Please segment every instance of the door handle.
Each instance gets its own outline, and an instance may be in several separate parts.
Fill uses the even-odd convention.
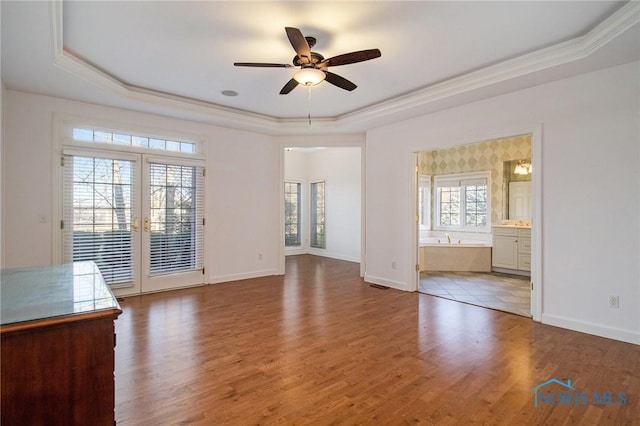
[[[145,232],[149,232],[150,228],[150,221],[148,217],[145,217],[144,220],[144,230]]]
[[[133,230],[134,232],[138,232],[139,230],[139,218],[137,217],[135,217],[133,223]]]

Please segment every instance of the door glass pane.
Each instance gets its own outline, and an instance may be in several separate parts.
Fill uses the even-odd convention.
[[[133,280],[134,272],[132,229],[134,182],[134,162],[130,161],[78,156],[66,157],[64,175],[64,221],[65,225],[64,238],[65,242],[64,257],[66,262],[86,261],[91,260],[97,264],[107,283],[112,284],[129,282]]]
[[[149,217],[150,239],[149,274],[153,275],[202,269],[203,223],[202,168],[191,166],[182,166],[151,163],[149,175],[150,205]]]

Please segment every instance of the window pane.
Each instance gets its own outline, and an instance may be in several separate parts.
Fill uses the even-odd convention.
[[[285,182],[285,246],[301,246],[301,229],[300,225],[301,205],[301,184],[294,182]]]
[[[138,147],[143,147],[148,148],[149,146],[149,139],[145,137],[133,136],[132,139],[132,145]]]
[[[325,218],[325,183],[323,182],[311,183],[311,218],[310,222],[311,239],[310,246],[314,248],[326,249]]]
[[[149,138],[149,147],[155,149],[165,149],[165,140]]]
[[[180,142],[173,141],[167,140],[166,143],[166,150],[171,151],[175,151],[179,152],[180,150]]]
[[[455,226],[460,224],[460,188],[454,187],[443,187],[438,189],[438,200],[440,204],[440,225],[447,226]]]
[[[130,146],[131,144],[131,137],[130,135],[118,134],[113,134],[113,143],[117,145],[123,145]]]
[[[419,190],[418,205],[419,219],[419,223],[425,227],[429,227],[430,223],[430,196],[431,196],[429,187],[421,187]]]
[[[112,141],[112,133],[108,132],[98,131],[94,131],[94,141],[98,142],[102,142],[111,143]]]
[[[70,159],[68,168],[65,164],[64,190],[65,206],[65,235],[65,261],[94,260],[108,284],[130,282],[134,276],[133,267],[133,259],[131,219],[133,206],[132,201],[132,162],[126,161],[76,156]]]
[[[486,201],[487,193],[487,185],[474,185],[465,187],[465,226],[485,227],[487,223],[487,205]]]
[[[93,140],[93,131],[91,130],[77,128],[73,128],[73,139],[75,140],[92,142]]]
[[[180,142],[180,151],[184,153],[195,153],[195,144],[191,143]]]
[[[157,275],[171,272],[197,270],[201,268],[200,261],[197,250],[197,229],[201,227],[196,214],[196,201],[194,197],[197,183],[198,168],[190,166],[180,166],[161,164],[152,164],[150,168],[150,223],[151,227],[150,244],[150,275]]]

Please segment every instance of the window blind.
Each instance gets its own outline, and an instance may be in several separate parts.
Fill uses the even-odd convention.
[[[149,165],[150,206],[149,217],[150,246],[149,251],[149,275],[153,276],[163,274],[199,270],[203,269],[204,213],[204,186],[203,167],[199,166],[166,164],[152,161]]]
[[[111,285],[132,282],[135,276],[134,267],[137,262],[135,246],[136,242],[132,235],[132,223],[136,198],[135,165],[134,161],[86,156],[64,155],[63,186],[63,258],[65,262],[94,261],[99,268],[106,282]]]

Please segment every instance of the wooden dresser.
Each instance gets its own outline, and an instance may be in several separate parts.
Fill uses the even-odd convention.
[[[79,263],[38,268],[2,270],[0,281],[1,308],[0,312],[1,388],[0,418],[3,425],[115,425],[114,350],[115,344],[114,321],[122,311],[93,261]]]

